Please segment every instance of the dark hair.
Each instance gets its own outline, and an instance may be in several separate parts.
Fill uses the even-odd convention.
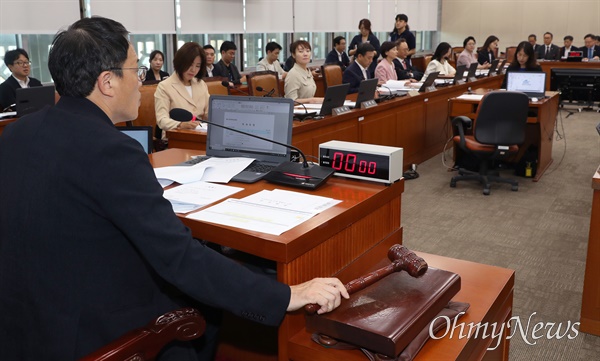
[[[201,69],[206,63],[206,59],[205,52],[199,44],[195,42],[189,42],[184,44],[179,48],[175,54],[173,61],[174,68],[180,80],[183,81],[183,74],[191,67],[194,62],[195,58],[199,56],[201,60]],[[202,78],[204,71],[199,71],[196,76],[199,80]]]
[[[368,43],[363,43],[359,45],[358,46],[354,55],[356,59],[358,56],[359,55],[366,55],[367,52],[372,52],[370,51],[376,52],[376,50],[372,44]]]
[[[335,45],[339,45],[343,39],[344,41],[345,39],[346,38],[342,36],[339,36],[335,37],[333,41],[334,45],[335,47]]]
[[[590,37],[595,40],[596,36],[590,33],[591,34],[586,34],[584,37],[585,40],[587,38]]]
[[[13,65],[15,61],[17,61],[21,55],[22,55],[29,60],[29,58],[28,54],[25,50],[21,48],[19,48],[12,50],[8,51],[5,53],[4,62],[7,66],[9,65]]]
[[[499,41],[499,38],[493,35],[490,35],[486,40],[483,45],[481,49],[482,52],[487,53],[490,45],[494,42],[497,41]]]
[[[221,44],[220,49],[220,51],[221,53],[226,52],[230,50],[237,50],[236,44],[230,41],[225,41]]]
[[[290,45],[290,56],[293,56],[295,53],[298,47],[302,46],[302,47],[307,49],[312,51],[310,43],[304,40],[297,40]]]
[[[529,38],[532,37],[537,40],[537,36],[535,34],[531,34],[527,37]]]
[[[282,46],[275,42],[268,42],[265,48],[266,52],[272,52],[278,49],[278,50],[282,50]]]
[[[159,50],[155,50],[151,52],[149,57],[149,61],[152,61],[156,56],[157,55],[161,55],[161,57],[163,58],[163,62],[165,59],[163,52]]]
[[[568,40],[572,41],[574,40],[573,36],[569,35],[566,36],[562,39],[564,40]]]
[[[358,28],[360,29],[361,25],[365,27],[364,28],[368,30],[370,34],[372,34],[371,27],[371,23],[369,19],[363,18],[365,19],[361,19],[359,22]]]
[[[434,59],[441,62],[442,58],[446,55],[451,48],[450,44],[446,42],[441,42],[437,47],[432,57],[432,61]]]
[[[385,42],[381,44],[380,49],[381,56],[384,58],[386,58],[387,52],[391,50],[397,46],[396,42],[385,41]]]
[[[522,50],[528,57],[526,65],[526,69],[535,69],[537,65],[537,61],[535,53],[531,44],[527,41],[521,41],[518,45],[514,54],[514,58],[510,65],[512,67],[520,68],[520,65],[517,58],[517,54]]]
[[[400,39],[396,40],[396,45],[398,46],[402,43],[407,43],[406,39],[404,38],[398,38]]]
[[[130,44],[127,38],[128,32],[122,24],[113,20],[96,16],[89,18],[84,18],[75,22],[65,30],[58,33],[54,39],[48,57],[48,66],[57,91],[61,96],[86,97],[92,93],[99,75],[104,71],[111,70],[118,78],[123,76],[122,70],[116,69],[121,67],[127,58]]]
[[[397,14],[394,21],[403,20],[406,22],[408,22],[408,16],[404,14]],[[390,35],[394,34],[398,34],[398,31],[395,25]],[[406,26],[406,30],[409,31],[410,29],[408,23]]]
[[[551,36],[551,38],[553,38],[553,34],[550,32],[545,32],[544,35],[548,35],[547,34]]]
[[[466,47],[467,43],[471,40],[476,43],[476,41],[474,37],[472,36],[468,36],[468,37],[464,39],[463,43],[463,47],[467,48]]]
[[[206,49],[212,49],[213,51],[215,50],[213,46],[209,44],[203,46],[204,51],[206,51]]]

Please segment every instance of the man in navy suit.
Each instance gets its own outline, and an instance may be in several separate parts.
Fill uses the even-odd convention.
[[[278,325],[287,311],[298,309],[309,303],[321,304],[320,314],[339,306],[341,295],[348,296],[344,286],[335,278],[314,279],[301,285],[289,286],[254,272],[212,250],[193,238],[190,231],[177,217],[163,194],[147,155],[137,141],[120,132],[113,124],[137,118],[140,101],[140,88],[146,71],[139,69],[137,55],[128,38],[128,32],[120,23],[101,17],[83,18],[55,36],[47,64],[61,98],[56,105],[31,114],[7,126],[0,138],[0,293],[0,360],[76,360],[164,313],[182,307],[223,308],[241,317],[268,325]],[[203,311],[209,332],[193,343],[173,343],[164,349],[159,360],[211,360],[216,335],[212,312]]]
[[[583,53],[583,57],[582,61],[596,60],[600,59],[600,47],[595,45],[596,41],[596,36],[592,34],[587,34],[584,38],[584,42],[585,46],[580,49]]]
[[[342,71],[346,69],[350,64],[350,60],[346,52],[346,40],[343,36],[339,36],[334,39],[334,49],[326,56],[325,64],[335,64],[339,65],[342,69]]]
[[[530,34],[528,37],[528,41],[532,46],[535,54],[536,53],[537,55],[538,48],[542,45],[536,44],[537,38],[538,37],[534,34]]]
[[[0,86],[0,112],[4,110],[5,108],[10,107],[16,102],[16,89],[23,88],[41,86],[41,82],[35,78],[29,77],[31,69],[31,65],[28,54],[24,49],[18,48],[5,53],[4,61],[12,74]]]
[[[423,73],[418,70],[412,66],[411,60],[408,56],[409,52],[408,42],[403,38],[401,38],[397,41],[398,53],[398,57],[393,61],[397,76],[399,80],[410,80],[414,83],[422,79]]]
[[[539,46],[537,49],[537,59],[542,60],[560,60],[560,50],[558,46],[552,43],[553,38],[553,34],[547,31],[544,35],[544,45]]]
[[[361,82],[363,80],[369,79],[369,66],[373,61],[376,51],[374,47],[369,43],[363,43],[358,46],[354,55],[355,61],[347,67],[343,74],[342,81],[344,83],[349,83],[350,87],[348,93],[357,93]]]

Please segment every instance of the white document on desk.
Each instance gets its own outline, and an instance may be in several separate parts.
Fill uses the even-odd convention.
[[[157,168],[153,169],[157,178],[163,187],[167,186],[163,180],[167,180],[183,184],[194,182],[202,180],[207,182],[228,183],[234,176],[246,168],[255,159],[242,157],[224,158],[213,157],[192,166],[173,166]]]
[[[457,99],[470,100],[479,101],[483,98],[483,94],[463,94],[459,96],[458,95]]]
[[[173,209],[176,213],[187,213],[198,209],[234,194],[244,189],[240,187],[236,187],[199,181],[178,186],[165,191],[163,196],[172,203]]]
[[[228,199],[216,205],[187,216],[189,218],[224,225],[268,234],[279,235],[311,218],[315,215],[341,201],[329,198],[288,191],[275,190],[273,191],[262,191],[242,199]]]
[[[307,110],[308,112],[315,111],[320,111],[322,107],[322,103],[305,103],[304,107],[300,105],[296,105],[294,108],[294,114],[302,114],[306,113]],[[345,100],[344,105],[347,106],[353,107],[355,104],[355,102],[347,100]]]

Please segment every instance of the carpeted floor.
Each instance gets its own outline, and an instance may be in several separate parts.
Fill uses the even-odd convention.
[[[456,188],[449,188],[449,180],[456,172],[450,172],[443,166],[441,154],[418,166],[419,179],[406,181],[403,197],[402,222],[404,229],[404,245],[413,249],[512,269],[516,271],[513,316],[519,316],[525,327],[531,315],[531,325],[538,322],[555,322],[554,330],[562,324],[561,336],[566,328],[579,321],[592,198],[591,179],[600,162],[600,137],[594,128],[600,121],[600,114],[593,112],[576,113],[566,118],[567,111],[561,110],[556,124],[560,134],[555,134],[553,150],[554,163],[538,183],[521,177],[518,192],[512,192],[509,185],[492,185],[491,196],[482,196],[481,187],[477,182],[459,182]],[[528,339],[529,345],[518,334],[511,339],[510,360],[600,360],[600,337],[579,333],[573,340],[565,336],[560,339]],[[446,158],[452,157],[449,151]]]

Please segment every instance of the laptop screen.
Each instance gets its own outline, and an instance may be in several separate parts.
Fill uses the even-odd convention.
[[[24,88],[18,88],[15,93],[16,99],[16,106],[17,116],[21,116],[32,113],[41,109],[46,105],[53,106],[55,103],[55,89],[54,85],[44,85],[44,86]]]
[[[531,97],[542,97],[545,93],[545,84],[546,74],[543,72],[517,71],[506,73],[507,79],[507,90],[512,91],[522,92]]]
[[[209,120],[213,123],[286,144],[291,144],[292,132],[293,100],[284,98],[229,96],[222,96],[212,95],[210,99],[209,112]],[[224,157],[250,157],[261,161],[278,163],[289,160],[290,148],[215,126],[209,125],[207,135],[207,147],[206,152],[207,156]]]
[[[144,149],[148,154],[152,153],[153,148],[152,135],[152,126],[132,126],[128,127],[117,127],[123,133],[138,141]]]

